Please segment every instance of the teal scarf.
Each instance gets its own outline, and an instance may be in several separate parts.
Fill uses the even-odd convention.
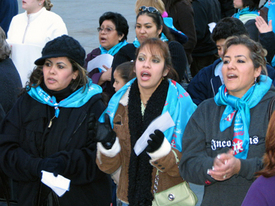
[[[233,15],[234,18],[238,18],[239,19],[245,24],[248,20],[252,19],[256,19],[255,18],[260,15],[259,14],[258,10],[255,10],[251,11],[250,12],[249,7],[247,7],[240,10],[239,8],[238,12]]]
[[[129,43],[125,40],[121,42],[120,42],[111,48],[112,49],[107,50],[100,45],[99,48],[101,52],[101,54],[109,54],[113,56],[124,46],[128,44]],[[98,68],[99,72],[102,72],[102,69],[100,68]]]
[[[164,132],[165,137],[170,143],[172,147],[182,151],[182,137],[187,123],[189,119],[195,110],[197,106],[194,104],[189,95],[179,84],[172,80],[169,80],[169,84],[168,93],[166,99],[166,103],[164,106],[162,113],[163,114],[168,111],[172,118],[175,124],[175,126],[168,129]],[[108,106],[104,113],[103,113],[99,119],[100,122],[104,122],[104,114],[107,113],[110,117],[110,122],[113,128],[113,120],[117,110],[120,100],[125,93],[135,80],[135,78],[126,83],[117,93],[115,93],[109,102]]]
[[[99,47],[101,51],[101,54],[109,54],[113,56],[124,46],[127,44],[128,44],[126,40],[125,40],[121,42],[120,42],[111,48],[112,49],[107,50],[100,45]]]
[[[93,84],[91,79],[89,79],[89,81],[86,86],[85,90],[83,90],[83,86],[74,92],[69,96],[58,103],[57,101],[56,103],[56,99],[53,95],[52,97],[49,95],[39,86],[35,88],[33,87],[27,92],[32,98],[39,102],[43,104],[46,104],[50,106],[55,108],[55,115],[57,119],[58,117],[60,112],[59,107],[72,108],[77,108],[82,106],[87,102],[88,102],[91,97],[97,94],[102,93],[102,89],[99,85]]]
[[[223,84],[219,89],[219,91],[214,98],[215,102],[219,106],[225,105],[226,107],[221,118],[220,123],[220,131],[222,132],[232,125],[233,119],[236,114],[234,125],[234,135],[232,143],[232,148],[236,157],[236,158],[245,159],[247,158],[249,147],[249,136],[250,114],[250,109],[256,106],[271,87],[272,81],[269,77],[261,75],[260,78],[260,82],[252,86],[244,95],[241,99],[232,95],[228,94],[226,87]]]

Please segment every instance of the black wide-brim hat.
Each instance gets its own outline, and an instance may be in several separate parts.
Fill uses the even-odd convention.
[[[48,42],[45,46],[42,51],[42,57],[38,59],[34,62],[36,65],[42,65],[44,64],[46,59],[50,58],[63,57],[67,57],[73,60],[79,64],[80,66],[84,66],[85,52],[84,48],[82,47],[78,41],[71,37],[67,35],[63,35],[61,36],[56,38]]]

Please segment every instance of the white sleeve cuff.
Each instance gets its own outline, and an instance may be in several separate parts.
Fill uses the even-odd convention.
[[[118,137],[116,137],[116,139],[111,149],[107,149],[103,146],[101,142],[99,142],[97,143],[97,147],[98,151],[108,157],[113,157],[115,156],[120,152],[121,148],[120,146]]]
[[[154,161],[163,157],[169,154],[171,150],[171,146],[167,139],[164,136],[164,140],[160,148],[154,152],[152,153],[148,153],[148,154],[151,158],[150,162],[151,161]]]

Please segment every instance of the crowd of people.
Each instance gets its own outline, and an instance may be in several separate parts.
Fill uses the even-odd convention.
[[[18,15],[17,3],[9,0],[1,2],[0,27],[0,134],[0,201],[25,206],[68,206],[72,205],[117,206],[136,206],[197,205],[197,198],[190,188],[189,183],[205,186],[201,204],[206,206],[267,205],[275,204],[273,196],[275,189],[273,183],[275,174],[274,151],[275,97],[275,0],[262,1],[258,0],[135,0],[135,39],[128,39],[129,27],[127,19],[119,12],[107,11],[100,15],[98,21],[98,46],[87,54],[78,40],[68,34],[66,25],[59,15],[50,11],[53,5],[51,0],[24,0],[21,7],[26,11]],[[50,185],[65,177],[69,182],[69,186],[63,194]]]

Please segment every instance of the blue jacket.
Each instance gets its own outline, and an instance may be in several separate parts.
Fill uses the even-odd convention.
[[[215,76],[215,69],[217,65],[221,62],[221,59],[217,59],[214,63],[206,67],[199,71],[199,73],[192,79],[187,88],[187,91],[190,95],[194,103],[198,105],[204,100],[214,97],[217,93],[219,88],[222,84],[221,80],[219,76]],[[275,69],[269,65],[267,65],[268,76],[273,80],[273,85],[275,85]]]
[[[18,4],[17,0],[1,0],[0,3],[0,25],[7,35],[7,32],[9,28],[10,23],[13,17],[18,14]]]

